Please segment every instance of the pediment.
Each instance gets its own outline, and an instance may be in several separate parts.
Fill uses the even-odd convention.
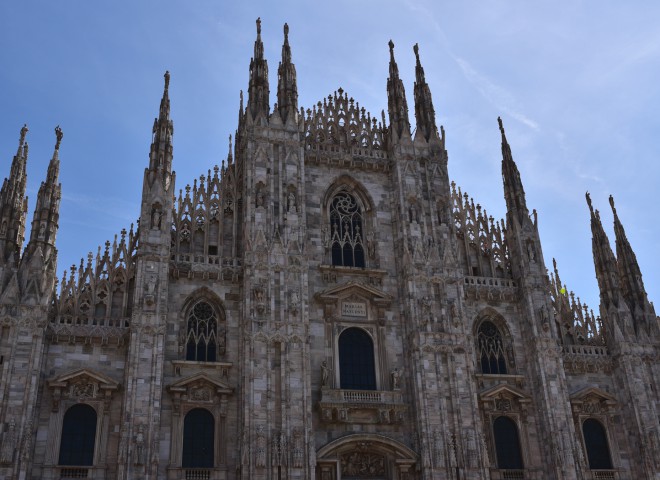
[[[572,394],[570,398],[571,403],[577,403],[589,401],[593,401],[604,402],[609,405],[613,405],[618,403],[615,397],[604,391],[594,386],[581,389]]]
[[[74,383],[91,382],[99,384],[100,388],[115,390],[119,388],[119,384],[104,374],[88,369],[78,369],[58,376],[48,381],[49,387],[66,387],[66,386]]]
[[[490,388],[480,393],[479,396],[482,401],[497,400],[497,399],[506,398],[514,399],[521,403],[531,402],[531,398],[519,389],[507,384],[501,384]]]
[[[83,399],[88,400],[99,399],[103,397],[108,398],[119,389],[119,383],[104,374],[88,369],[78,369],[58,376],[48,381],[48,385],[53,393],[54,405],[56,408],[59,403],[60,398],[66,398],[75,399],[79,401]]]
[[[321,303],[335,303],[340,300],[345,300],[354,297],[361,298],[372,302],[380,306],[388,306],[392,300],[392,296],[372,286],[362,284],[351,281],[316,293],[315,296]]]
[[[170,393],[186,394],[194,396],[195,394],[205,396],[207,392],[214,392],[217,394],[230,394],[234,391],[230,386],[223,382],[204,373],[198,373],[184,378],[168,386],[167,388]]]

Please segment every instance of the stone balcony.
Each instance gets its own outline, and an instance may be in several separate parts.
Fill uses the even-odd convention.
[[[332,389],[323,387],[321,391],[321,399],[319,403],[322,421],[328,423],[387,424],[400,423],[404,421],[404,417],[408,407],[403,401],[402,391],[398,390],[389,391],[373,390],[358,390]]]
[[[491,301],[509,301],[514,299],[518,291],[516,283],[512,279],[491,277],[471,276],[466,276],[464,279],[464,289],[466,297],[478,300],[483,299]]]

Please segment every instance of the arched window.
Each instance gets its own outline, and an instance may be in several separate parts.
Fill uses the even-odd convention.
[[[496,450],[498,469],[523,469],[523,463],[517,426],[513,420],[505,416],[501,416],[494,420],[493,429]]]
[[[211,362],[216,361],[219,353],[223,353],[224,349],[224,334],[218,335],[218,319],[215,309],[208,303],[204,301],[198,301],[190,310],[187,323],[186,342],[186,360],[205,362]]]
[[[333,197],[330,208],[330,221],[332,261],[333,265],[365,268],[365,258],[363,242],[364,235],[363,228],[363,215],[360,206],[354,197],[346,192],[339,192]]]
[[[93,466],[97,419],[97,415],[95,410],[91,406],[84,404],[77,404],[68,409],[64,415],[62,427],[62,431],[59,456],[59,465],[86,466]]]
[[[505,354],[503,346],[502,337],[497,327],[491,321],[483,321],[479,327],[477,337],[477,350],[481,366],[481,372],[485,374],[507,374],[507,367],[505,359]]]
[[[376,390],[376,382],[373,341],[367,332],[359,328],[348,328],[340,335],[339,341],[340,384],[342,389],[371,390]]]
[[[207,410],[202,408],[196,408],[187,413],[184,420],[182,463],[182,468],[212,468],[214,465],[214,436],[215,424],[213,415]]]
[[[613,469],[612,465],[610,453],[605,429],[601,423],[594,419],[586,419],[583,424],[583,435],[590,469]]]

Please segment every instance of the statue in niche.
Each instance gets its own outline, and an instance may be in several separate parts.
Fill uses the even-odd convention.
[[[395,390],[399,390],[400,388],[400,384],[401,374],[398,368],[394,368],[391,373],[391,377],[392,389]]]
[[[287,205],[288,209],[288,213],[295,213],[297,212],[296,201],[296,197],[294,193],[293,192],[289,192],[288,197],[288,203]]]
[[[257,208],[261,207],[265,207],[265,195],[264,188],[263,184],[260,183],[257,187],[256,198],[256,206]]]
[[[2,444],[0,450],[0,464],[11,464],[13,460],[14,452],[14,447],[16,439],[15,424],[13,418],[10,420],[6,430],[3,435]]]
[[[139,424],[137,431],[134,442],[135,455],[134,456],[134,465],[144,465],[144,454],[145,456],[144,447],[144,439],[143,426]]]
[[[46,228],[45,222],[40,225],[38,236],[38,238],[43,239],[45,238],[45,234]]]
[[[324,360],[321,365],[322,377],[322,386],[328,386],[329,378],[332,371],[328,366],[326,361]]]
[[[162,210],[160,206],[161,205],[156,204],[152,209],[151,222],[151,229],[158,229],[158,231],[161,227],[162,219]]]

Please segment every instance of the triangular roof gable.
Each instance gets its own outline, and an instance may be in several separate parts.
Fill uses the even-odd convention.
[[[102,373],[87,369],[86,368],[72,371],[61,375],[50,380],[48,383],[50,387],[63,387],[70,383],[74,382],[78,379],[87,377],[99,383],[101,389],[114,390],[118,389],[119,383],[113,380]]]
[[[618,403],[615,397],[604,391],[596,387],[586,387],[577,391],[570,396],[570,402],[579,402],[584,400],[588,397],[591,396],[599,397],[603,401],[609,404],[614,404]]]
[[[315,296],[324,303],[332,303],[339,299],[347,297],[356,294],[364,297],[378,304],[389,304],[392,300],[392,296],[382,291],[371,286],[361,284],[356,282],[351,281],[323,291],[318,292]]]
[[[169,391],[185,391],[189,385],[199,382],[200,383],[205,383],[213,387],[217,393],[223,393],[228,394],[233,392],[233,389],[228,385],[203,373],[198,373],[182,379],[172,384],[167,387]]]
[[[488,400],[493,399],[501,395],[511,396],[515,398],[521,402],[528,402],[532,399],[526,394],[520,390],[516,388],[506,384],[500,384],[486,390],[479,395],[481,400]]]

